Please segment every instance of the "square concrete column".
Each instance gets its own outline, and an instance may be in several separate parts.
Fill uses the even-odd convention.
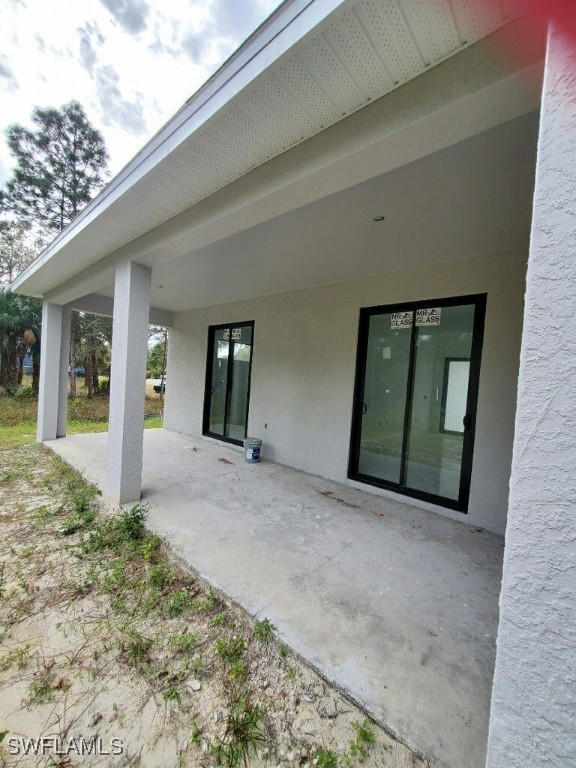
[[[42,315],[40,383],[37,424],[37,442],[51,440],[66,434],[68,365],[68,353],[70,333],[70,312],[59,305],[44,301]]]
[[[145,379],[147,358],[148,329],[150,305],[151,270],[136,263],[127,263],[117,268],[115,276],[111,378],[108,443],[106,473],[106,494],[121,505],[139,501],[141,492]]]
[[[70,360],[71,317],[72,311],[70,307],[66,306],[62,308],[62,326],[60,356],[59,385],[59,397],[57,427],[57,437],[64,437],[67,433],[67,417],[69,369]]]
[[[553,28],[549,32],[542,103],[531,238],[527,276],[526,297],[508,517],[487,762],[488,768],[531,768],[576,766],[576,53],[573,44]]]

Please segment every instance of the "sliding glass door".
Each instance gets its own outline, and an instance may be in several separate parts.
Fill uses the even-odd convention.
[[[254,324],[252,322],[209,327],[208,357],[203,432],[204,434],[239,444],[245,439],[248,414]]]
[[[349,473],[351,477],[466,512],[468,502],[485,302],[484,295],[460,298],[365,309],[361,311],[356,385]]]

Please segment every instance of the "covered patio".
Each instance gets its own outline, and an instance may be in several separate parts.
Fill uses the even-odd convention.
[[[497,630],[503,537],[426,512],[401,501],[388,499],[269,461],[247,465],[239,449],[161,429],[144,431],[142,503],[148,507],[148,526],[165,538],[183,560],[256,617],[267,617],[277,626],[278,636],[328,679],[361,704],[382,725],[410,747],[450,768],[478,768],[484,765]],[[72,435],[46,444],[100,487],[104,489],[107,434]]]

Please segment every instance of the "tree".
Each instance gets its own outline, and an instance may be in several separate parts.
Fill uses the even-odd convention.
[[[16,387],[21,381],[23,357],[30,351],[37,360],[35,353],[39,347],[41,323],[41,300],[18,295],[0,288],[0,385],[9,390]],[[35,365],[37,378],[38,370]]]
[[[90,123],[81,105],[73,100],[59,110],[51,107],[34,109],[32,116],[36,131],[15,123],[7,129],[8,148],[17,162],[12,177],[7,183],[5,191],[0,192],[0,210],[8,212],[23,226],[27,227],[39,237],[49,239],[62,230],[88,203],[106,181],[108,156],[103,137]],[[82,335],[82,318],[75,317],[72,328],[70,358],[71,395],[75,395],[75,371],[76,367],[75,344],[77,337]]]
[[[159,378],[165,375],[167,346],[167,329],[155,329],[155,332],[151,338],[158,338],[160,335],[160,340],[156,341],[153,346],[149,347],[148,354],[147,368],[153,378]]]
[[[26,228],[21,224],[6,220],[0,222],[0,286],[8,287],[21,271],[25,269],[32,261],[36,254],[36,250],[32,245]]]
[[[18,124],[11,125],[7,130],[8,147],[17,164],[12,177],[7,183],[5,192],[1,193],[0,204],[3,210],[11,212],[18,221],[40,231],[43,235],[48,237],[62,230],[86,205],[104,184],[108,157],[103,137],[90,123],[81,105],[75,101],[71,101],[59,110],[51,107],[33,109],[32,120],[37,127],[35,131]]]
[[[112,337],[112,318],[90,314],[85,315],[79,315],[78,334],[76,341],[77,359],[83,364],[85,373],[85,383],[88,390],[88,398],[92,397],[99,389],[98,371],[110,366],[110,352]]]

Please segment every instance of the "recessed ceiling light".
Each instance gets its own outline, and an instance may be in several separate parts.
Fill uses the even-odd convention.
[[[373,220],[376,222],[379,222],[385,220],[385,216],[381,215],[379,216],[375,216]]]

